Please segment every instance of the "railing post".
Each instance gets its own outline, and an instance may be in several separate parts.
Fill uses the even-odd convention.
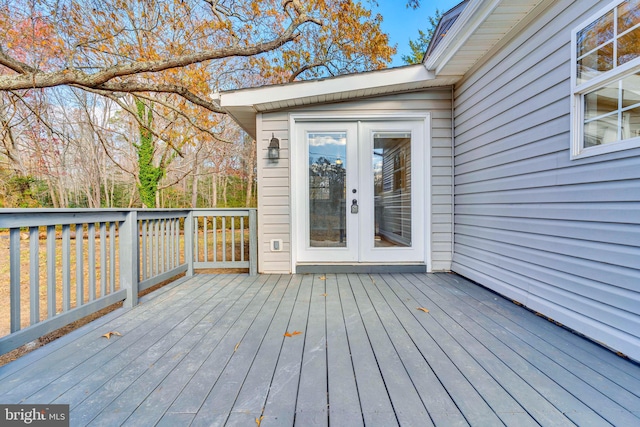
[[[127,289],[127,297],[124,303],[124,307],[130,308],[138,304],[138,284],[139,236],[137,215],[137,211],[133,210],[127,213],[126,218],[120,225],[119,232],[120,258],[120,283],[121,289]]]
[[[251,275],[258,275],[257,262],[257,213],[255,209],[250,209],[249,212],[249,264],[250,262],[249,273]]]
[[[184,250],[185,262],[187,263],[187,267],[186,276],[194,276],[194,257],[193,253],[194,245],[194,219],[193,210],[190,210],[185,218],[184,231]]]
[[[20,255],[21,251],[20,244],[20,228],[10,228],[10,265],[9,269],[10,271],[10,329],[11,333],[21,330],[21,325],[20,304],[21,300],[20,291]]]

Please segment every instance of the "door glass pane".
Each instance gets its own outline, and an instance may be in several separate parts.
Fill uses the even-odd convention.
[[[375,132],[373,136],[374,140],[374,146],[372,155],[374,187],[374,247],[411,247],[411,134],[407,132]]]
[[[309,247],[346,247],[347,243],[346,234],[345,186],[346,162],[346,132],[307,132],[309,152]]]

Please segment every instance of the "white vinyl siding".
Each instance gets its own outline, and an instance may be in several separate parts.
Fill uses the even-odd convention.
[[[603,7],[605,2],[560,0],[554,3],[499,51],[473,70],[455,90],[455,250],[453,270],[635,359],[640,359],[640,148],[571,161],[570,109],[571,89],[571,30]]]
[[[258,232],[258,270],[262,273],[291,273],[290,252],[291,245],[290,230],[290,223],[289,162],[288,113],[272,113],[265,116],[257,115],[257,150]],[[272,162],[268,157],[267,148],[273,135],[280,140],[280,159],[276,162]],[[272,239],[283,239],[282,250],[277,252],[271,251],[270,243]]]
[[[288,113],[326,112],[331,116],[346,114],[370,115],[404,112],[408,113],[427,112],[431,113],[431,147],[432,161],[431,176],[432,208],[432,223],[431,246],[432,251],[431,270],[436,271],[450,271],[452,248],[452,165],[451,140],[451,88],[438,88],[415,93],[409,93],[372,98],[262,114],[257,116],[258,154],[258,194],[259,272],[264,273],[288,273],[292,271],[291,260],[291,235],[290,186]],[[280,160],[276,163],[269,163],[266,150],[273,133],[280,139]],[[282,252],[271,252],[270,247],[270,239],[283,239],[283,248]]]

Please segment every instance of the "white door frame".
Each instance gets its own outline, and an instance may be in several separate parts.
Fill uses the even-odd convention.
[[[313,122],[301,122],[291,131],[300,144],[292,155],[292,178],[291,186],[292,202],[292,218],[296,218],[291,240],[296,242],[296,255],[301,262],[341,263],[348,262],[357,263],[359,258],[358,233],[359,229],[357,215],[346,213],[344,227],[348,236],[345,247],[318,247],[310,248],[304,243],[310,234],[311,225],[308,219],[309,212],[308,181],[308,157],[307,142],[304,136],[307,132],[337,132],[346,134],[346,156],[343,160],[346,164],[345,184],[349,192],[351,187],[357,187],[359,182],[358,159],[358,126],[356,122],[347,121],[335,122],[315,121]]]
[[[339,264],[341,262],[299,260],[298,255],[301,243],[300,234],[305,232],[307,219],[300,206],[304,206],[306,191],[300,184],[307,182],[307,175],[306,161],[300,165],[300,156],[306,153],[306,143],[298,134],[298,127],[302,124],[317,122],[327,126],[335,124],[338,130],[340,122],[353,122],[358,123],[358,145],[362,145],[362,139],[366,137],[363,133],[369,123],[374,122],[379,124],[403,121],[420,122],[422,135],[421,159],[414,159],[416,165],[423,163],[415,178],[423,183],[423,198],[414,202],[423,204],[422,209],[424,217],[417,228],[415,238],[423,240],[423,252],[421,261],[427,265],[427,271],[431,270],[431,158],[430,113],[369,114],[365,112],[358,112],[341,115],[328,115],[324,113],[309,113],[297,114],[293,113],[289,115],[290,159],[290,187],[291,243],[292,271],[296,272],[296,263],[301,262],[306,262]],[[363,256],[367,256],[367,263],[380,264],[389,264],[395,262],[390,262],[383,256],[371,258],[371,251]],[[358,248],[358,257],[363,257],[362,248]],[[357,258],[354,262],[344,262],[348,264],[359,263]],[[421,144],[417,139],[415,143]]]

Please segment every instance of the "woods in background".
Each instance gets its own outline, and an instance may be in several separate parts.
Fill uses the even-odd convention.
[[[249,140],[212,100],[216,91],[349,73],[386,67],[395,51],[380,28],[381,16],[372,14],[365,3],[355,0],[248,0],[244,1],[226,0],[0,0],[0,133],[0,207],[214,207],[255,205],[255,141]]]

